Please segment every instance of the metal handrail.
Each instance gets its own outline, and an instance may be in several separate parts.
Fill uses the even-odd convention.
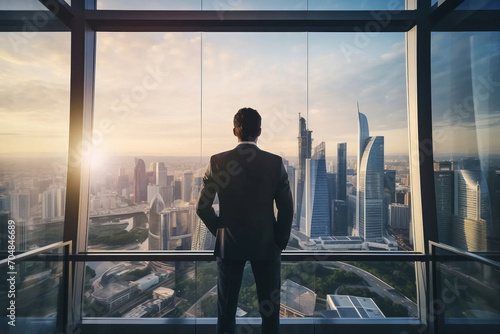
[[[281,261],[309,261],[313,262],[332,261],[410,261],[425,262],[429,261],[430,257],[424,254],[416,252],[337,252],[326,251],[324,252],[316,251],[312,252],[302,251],[286,251],[281,254]],[[215,261],[216,258],[212,251],[168,251],[160,252],[156,251],[152,252],[148,251],[143,252],[103,251],[97,251],[95,252],[86,252],[70,255],[70,261],[80,262],[91,261],[129,261],[133,260],[160,261]]]
[[[70,251],[71,249],[72,241],[67,241],[65,242],[58,242],[48,245],[32,250],[20,253],[16,251],[15,260],[16,262],[25,261],[28,259],[33,258],[42,254],[49,251],[64,247],[69,247]],[[0,267],[6,266],[8,264],[9,258],[4,259],[0,260]]]
[[[448,245],[432,241],[428,241],[431,249],[435,248],[439,248],[461,256],[469,260],[479,262],[490,266],[496,269],[500,269],[500,262],[492,260],[474,253],[464,251],[455,247]],[[438,260],[446,257],[447,260],[451,258],[441,255],[435,254],[435,252],[431,252],[434,259]]]
[[[32,250],[20,253],[16,252],[15,251],[13,259],[8,257],[0,261],[0,267],[14,264],[18,264],[24,261],[33,260],[41,255],[44,255],[44,260],[57,261],[63,261],[63,283],[58,290],[60,294],[58,300],[56,325],[59,332],[64,332],[68,325],[72,308],[72,302],[71,295],[72,287],[71,264],[70,257],[72,249],[72,241],[67,241],[65,242],[58,242]],[[63,255],[43,254],[60,248],[67,248],[66,252]]]

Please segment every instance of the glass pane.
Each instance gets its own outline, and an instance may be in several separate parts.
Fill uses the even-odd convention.
[[[380,10],[399,11],[405,9],[405,0],[308,0],[308,9],[311,10]]]
[[[306,154],[310,156],[312,148],[324,150],[325,157],[321,159],[313,156],[308,169],[307,162],[305,174],[295,173],[306,180],[302,183],[306,193],[302,197],[315,196],[310,210],[307,205],[297,206],[298,235],[312,235],[315,220],[319,227],[321,219],[312,217],[321,211],[321,201],[325,201],[327,209],[323,209],[325,215],[330,214],[329,235],[323,232],[311,248],[318,247],[331,250],[358,249],[412,250],[411,206],[411,191],[409,185],[408,127],[407,123],[406,96],[405,37],[403,33],[371,34],[344,34],[310,33],[309,37],[308,98],[307,130],[312,132],[307,141],[312,141],[313,145]],[[318,196],[321,184],[328,182],[328,196],[322,197]],[[307,170],[317,171],[316,180],[308,181]],[[318,161],[316,169],[311,168],[313,160]],[[299,245],[306,248],[303,240],[298,240]]]
[[[47,8],[37,0],[2,0],[0,3],[0,10],[43,10],[43,11],[47,10]]]
[[[490,324],[500,324],[500,305],[499,301],[500,295],[498,288],[500,285],[500,270],[491,266],[474,261],[467,261],[462,257],[450,252],[438,248],[436,254],[449,257],[438,262],[437,267],[437,297],[434,303],[435,311],[437,315],[444,318],[444,325],[456,323],[474,323],[485,321]]]
[[[2,70],[0,76],[0,134],[2,142],[0,149],[0,211],[8,211],[10,218],[17,223],[18,250],[25,250],[42,246],[62,240],[62,236],[65,205],[69,120],[70,37],[70,33],[0,33],[0,66]]]
[[[138,262],[86,262],[85,273],[85,282],[83,304],[83,317],[105,317],[146,318],[152,317],[163,318],[174,318],[185,317],[185,313],[197,299],[196,292],[196,284],[201,282],[197,279],[194,262],[174,262],[140,261]]]
[[[50,333],[57,333],[56,327],[58,318],[67,308],[64,299],[65,280],[70,279],[64,276],[64,263],[62,259],[64,249],[59,249],[24,260],[14,260],[7,266],[1,267],[6,281],[0,284],[0,291],[2,295],[1,304],[5,311],[5,315],[0,328],[5,328],[7,333],[12,331],[26,333],[32,332],[35,327],[41,332]],[[57,259],[59,254],[61,256],[61,260]],[[51,255],[55,259],[49,259]]]
[[[225,11],[238,10],[307,10],[307,0],[256,0],[252,1],[244,0],[206,0],[202,2],[202,10],[221,10]]]
[[[238,142],[231,132],[234,113],[246,105],[260,110],[263,120],[263,131],[257,143],[262,149],[282,155],[288,173],[295,204],[295,214],[290,249],[310,249],[357,250],[361,249],[412,250],[411,222],[406,110],[404,33],[378,35],[372,34],[240,33],[205,33],[201,34],[189,33],[99,33],[97,47],[96,103],[91,192],[89,249],[140,249],[149,250],[214,249],[214,238],[195,214],[194,205],[209,156],[233,148]],[[126,57],[116,57],[130,46],[134,46]],[[166,72],[172,80],[163,80]],[[362,169],[357,173],[358,159]]]
[[[201,10],[201,0],[148,0],[144,1],[128,0],[97,0],[97,9],[112,10]]]
[[[384,10],[397,11],[405,9],[405,0],[311,0],[274,0],[270,1],[260,0],[256,1],[242,0],[190,0],[186,1],[176,0],[151,0],[140,2],[129,0],[99,0],[97,3],[97,9],[147,10],[208,10],[223,11],[246,10],[350,10]]]
[[[296,130],[298,114],[306,111],[307,85],[307,57],[305,33],[203,33],[203,154],[207,156],[236,147],[237,139],[232,132],[234,115],[241,108],[248,106],[257,109],[262,117],[262,134],[257,141],[260,147],[273,153],[291,157],[296,154]]]
[[[500,167],[498,139],[500,135],[499,118],[500,112],[500,95],[497,91],[500,85],[500,32],[456,32],[454,33],[434,33],[432,37],[432,68],[434,163],[439,236],[439,241],[468,251],[498,251],[500,247],[500,195]]]
[[[200,161],[200,33],[106,33],[97,34],[96,83],[91,183],[90,205],[89,250],[117,249],[166,250],[191,249],[192,237],[195,221],[194,200],[199,188],[198,172],[205,163]]]
[[[282,263],[280,297],[280,317],[285,318],[336,318],[379,319],[393,317],[418,317],[418,312],[416,292],[414,262],[325,262],[303,261]],[[86,262],[86,269],[83,308],[85,317],[168,318],[217,318],[217,262],[170,262],[142,261],[140,262]],[[240,324],[253,324],[248,318],[259,318],[258,301],[255,282],[250,263],[246,264],[244,271],[241,288],[238,300],[237,317]]]
[[[316,307],[316,314],[326,318],[377,319],[400,317],[418,317],[417,292],[415,282],[415,267],[413,262],[391,262],[372,261],[368,262],[321,262],[316,264],[316,292],[318,296]]]

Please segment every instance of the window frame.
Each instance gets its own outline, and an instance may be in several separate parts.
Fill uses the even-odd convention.
[[[38,25],[34,17],[39,11],[0,11],[0,31],[17,32],[25,31],[30,23],[38,31],[71,31],[71,67],[69,148],[65,219],[64,223],[63,242],[72,241],[73,283],[73,322],[80,322],[85,261],[110,258],[131,259],[135,257],[147,258],[149,253],[114,254],[110,252],[99,252],[87,253],[88,216],[90,173],[90,158],[85,144],[92,131],[95,71],[96,31],[145,31],[260,32],[373,32],[374,24],[378,23],[380,32],[406,32],[406,44],[408,124],[410,150],[410,179],[412,195],[412,224],[414,231],[414,251],[403,254],[380,252],[369,254],[357,252],[298,252],[284,251],[283,261],[302,260],[316,255],[316,259],[364,258],[378,260],[388,260],[393,257],[403,261],[412,259],[416,264],[417,294],[419,298],[420,322],[426,324],[432,320],[431,307],[428,297],[428,266],[425,260],[429,253],[429,241],[437,241],[437,226],[433,163],[431,88],[431,31],[500,31],[500,10],[484,11],[454,11],[465,0],[440,0],[432,6],[430,0],[406,0],[406,9],[397,13],[389,10],[365,11],[224,11],[222,17],[220,11],[176,11],[96,10],[96,0],[73,0],[71,7],[63,0],[39,0],[48,10],[46,24]],[[213,261],[213,255],[208,252],[183,252],[155,254],[166,259]],[[375,17],[389,17],[388,23],[377,21]]]

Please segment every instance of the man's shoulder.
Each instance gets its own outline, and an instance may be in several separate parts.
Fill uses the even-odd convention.
[[[261,154],[265,156],[266,158],[271,159],[282,161],[282,157],[273,153],[264,150],[260,150]]]
[[[280,159],[281,161],[282,157],[276,154],[269,152],[270,151],[261,150],[262,153],[266,155],[275,159]]]
[[[252,156],[255,154],[266,160],[271,160],[282,161],[282,157],[278,155],[272,153],[261,149],[255,145],[239,145],[234,148],[230,150],[225,151],[214,154],[211,157],[211,161],[215,162],[223,160],[229,158],[233,157],[235,155],[247,155]]]
[[[222,159],[230,154],[231,154],[232,151],[234,151],[234,148],[233,150],[229,150],[217,153],[212,155],[210,159],[212,160],[210,161],[217,161]]]

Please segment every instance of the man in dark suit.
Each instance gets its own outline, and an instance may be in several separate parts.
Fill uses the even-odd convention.
[[[287,174],[281,157],[259,149],[256,144],[257,140],[261,133],[261,117],[256,110],[249,108],[242,108],[235,114],[233,134],[238,138],[238,145],[234,149],[212,156],[204,178],[197,205],[197,214],[216,237],[215,253],[218,266],[218,334],[235,333],[235,316],[243,272],[246,261],[250,261],[254,275],[259,303],[259,309],[262,319],[262,334],[279,333],[281,251],[285,249],[289,239],[293,214],[293,203]],[[219,199],[219,217],[215,212],[212,206],[216,194]],[[274,202],[277,209],[277,219],[274,213]]]

